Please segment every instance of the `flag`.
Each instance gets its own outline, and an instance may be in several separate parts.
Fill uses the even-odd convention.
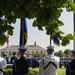
[[[26,20],[25,18],[21,18],[21,22],[20,29],[20,47],[23,46],[23,47],[26,46],[27,41],[28,37],[27,27]]]
[[[7,32],[7,49],[9,46],[9,34]]]
[[[53,39],[54,43],[55,44],[59,46],[60,44],[60,43],[59,39],[55,36],[51,39]]]

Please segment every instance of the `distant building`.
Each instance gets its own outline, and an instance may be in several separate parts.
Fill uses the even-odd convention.
[[[37,45],[36,44],[35,42],[34,45],[27,45],[26,48],[28,49],[27,52],[27,57],[32,57],[34,53],[39,53],[37,52],[46,53],[46,49],[43,48]],[[6,47],[1,49],[1,55],[6,54],[7,54],[11,57],[13,52],[17,52],[15,53],[18,54],[18,50],[19,46],[17,45],[11,45],[13,46],[9,46],[9,48]]]

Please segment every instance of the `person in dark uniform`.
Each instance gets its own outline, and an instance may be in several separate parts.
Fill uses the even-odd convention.
[[[13,64],[14,61],[18,60],[18,57],[16,56],[16,52],[13,52],[13,55],[10,59],[10,64]]]
[[[9,56],[8,58],[7,54],[3,54],[3,58],[5,58],[7,63],[8,65],[9,63]]]
[[[73,58],[71,62],[67,63],[66,71],[66,75],[75,75],[75,50],[72,50],[72,54]]]
[[[29,67],[31,67],[31,60],[26,58],[26,52],[27,48],[22,47],[18,49],[19,51],[20,58],[16,61],[14,63],[12,69],[12,75],[28,75],[29,71]]]
[[[36,56],[34,56],[34,58],[32,60],[32,68],[36,68],[39,67],[39,62]]]

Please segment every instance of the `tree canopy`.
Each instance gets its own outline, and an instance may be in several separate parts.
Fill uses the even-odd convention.
[[[54,53],[56,55],[60,57],[72,57],[72,53],[70,49],[66,49],[64,52],[61,50],[58,51]]]
[[[59,20],[59,16],[60,18],[62,11],[63,13],[63,7],[64,9],[65,7],[68,12],[73,11],[74,13],[75,5],[73,1],[74,0],[0,0],[0,44],[3,45],[7,40],[5,33],[6,31],[10,34],[8,35],[13,35],[13,29],[14,29],[12,25],[11,27],[11,23],[15,23],[16,22],[16,18],[17,19],[23,18],[34,19],[33,26],[35,27],[37,26],[39,30],[42,30],[43,32],[43,28],[44,26],[47,30],[47,34],[53,36],[51,37],[55,36],[59,38],[59,39],[63,41],[60,43],[64,46],[68,45],[71,42],[69,41],[74,39],[74,36],[71,34],[66,34],[68,35],[64,36],[65,33],[59,29],[59,27],[64,25],[64,23],[63,22]]]

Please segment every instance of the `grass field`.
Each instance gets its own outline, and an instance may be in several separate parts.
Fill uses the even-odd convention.
[[[66,75],[66,68],[59,68],[57,71],[57,75]],[[30,70],[38,72],[39,70],[39,68],[35,68]],[[37,75],[37,74],[36,73],[36,75]]]
[[[57,74],[60,75],[66,75],[66,69],[64,68],[60,68],[57,70]]]
[[[30,74],[28,75],[38,75],[39,69],[40,68],[30,68]],[[57,75],[66,75],[66,69],[64,68],[59,68],[57,71]],[[4,75],[11,75],[11,73],[12,69],[4,69]]]

